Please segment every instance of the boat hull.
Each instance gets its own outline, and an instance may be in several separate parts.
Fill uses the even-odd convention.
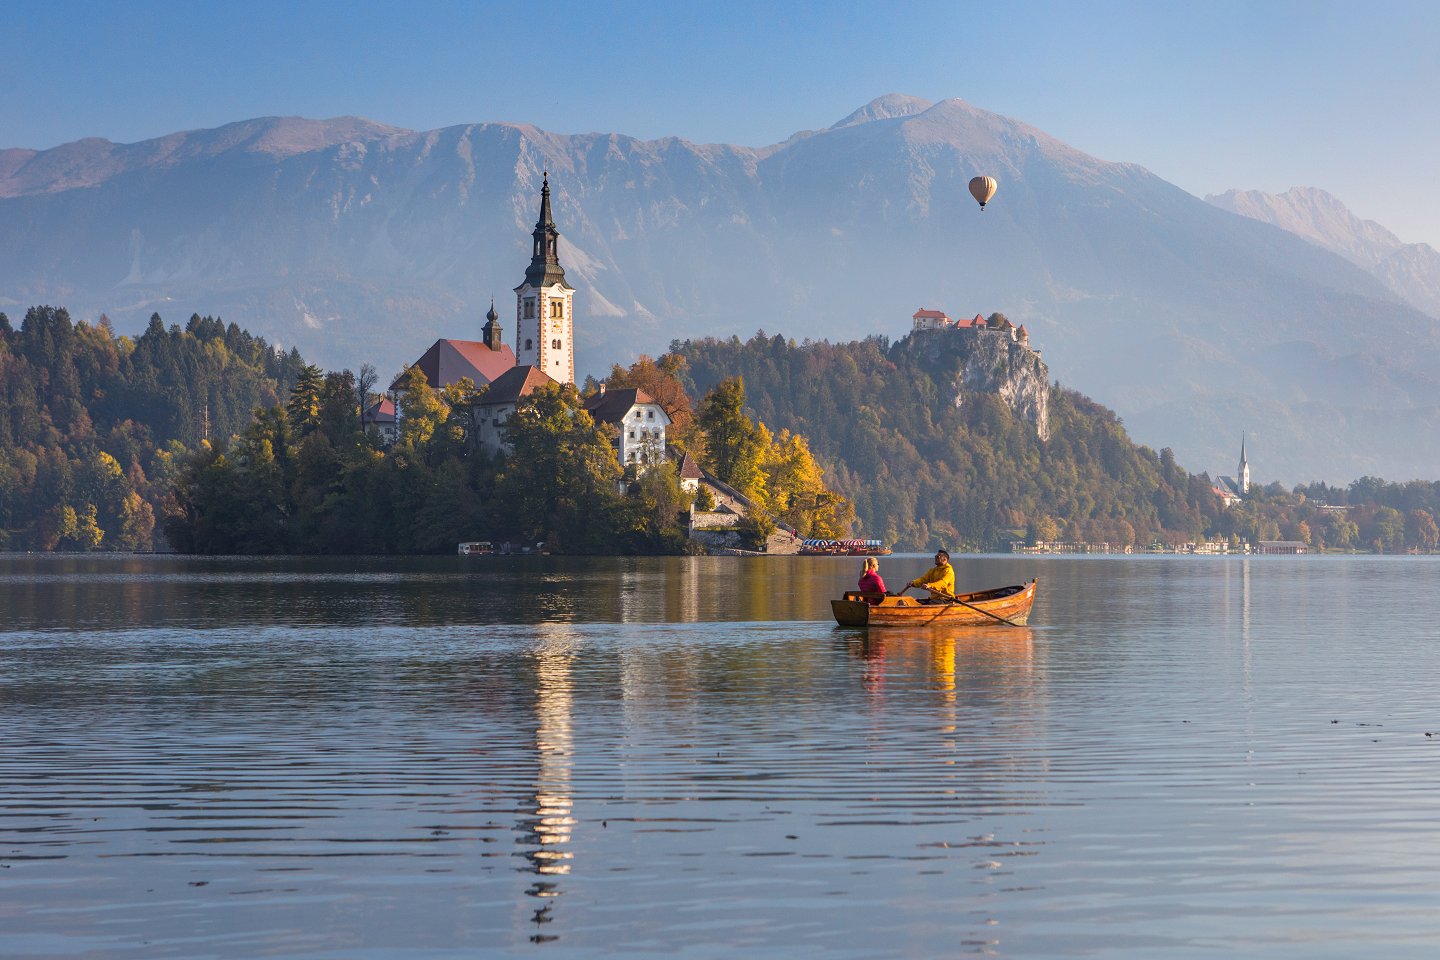
[[[907,596],[885,596],[878,605],[867,602],[867,595],[856,591],[848,591],[842,599],[831,601],[833,615],[840,626],[869,627],[933,625],[972,625],[999,624],[1002,620],[1018,625],[1026,624],[1033,605],[1037,582],[1033,579],[1027,584],[957,595],[957,600],[964,603],[928,604]]]

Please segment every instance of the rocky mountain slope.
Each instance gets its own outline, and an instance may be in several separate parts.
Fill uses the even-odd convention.
[[[193,312],[219,314],[331,366],[374,362],[386,373],[415,358],[438,336],[475,338],[492,295],[503,316],[526,265],[542,170],[549,169],[567,276],[576,287],[578,369],[598,372],[641,351],[659,353],[672,338],[767,331],[831,340],[906,333],[916,306],[938,307],[958,316],[999,310],[1026,326],[1056,377],[1117,410],[1140,442],[1173,448],[1188,469],[1226,472],[1245,429],[1258,480],[1440,475],[1440,451],[1413,440],[1440,427],[1440,342],[1435,323],[1363,268],[1274,226],[1216,208],[1132,164],[1101,162],[1031,127],[965,103],[889,96],[861,108],[835,125],[762,147],[637,140],[617,134],[561,135],[521,124],[481,123],[416,133],[358,120],[262,119],[125,146],[90,140],[45,151],[0,150],[0,308],[16,316],[33,303],[64,303],[80,318],[107,312],[120,330],[138,330],[153,312],[181,323]],[[978,172],[998,177],[1001,192],[982,213],[965,186]]]
[[[1207,202],[1226,210],[1285,229],[1343,257],[1380,279],[1393,293],[1434,318],[1440,319],[1440,253],[1426,243],[1405,243],[1378,223],[1358,218],[1334,196],[1316,188],[1296,187],[1280,195],[1234,190],[1206,197]]]

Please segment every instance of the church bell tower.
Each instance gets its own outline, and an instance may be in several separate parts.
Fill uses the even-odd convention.
[[[1242,433],[1242,446],[1240,454],[1240,458],[1237,470],[1237,479],[1239,482],[1239,491],[1242,496],[1248,495],[1249,488],[1251,483],[1250,470],[1246,457],[1245,444],[1245,438]]]
[[[532,261],[526,270],[523,283],[515,289],[517,300],[517,333],[515,351],[517,365],[531,365],[560,383],[574,383],[573,320],[574,288],[569,285],[558,259],[558,231],[552,219],[547,170],[543,181],[539,216],[533,234]]]

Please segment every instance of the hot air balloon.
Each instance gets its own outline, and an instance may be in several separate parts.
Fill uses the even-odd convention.
[[[987,176],[976,176],[969,181],[969,191],[983,210],[988,201],[993,198],[997,188],[997,182],[994,178]]]

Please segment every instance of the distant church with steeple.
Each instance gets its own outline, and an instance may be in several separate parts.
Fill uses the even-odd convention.
[[[1224,501],[1226,506],[1245,499],[1251,483],[1251,476],[1246,454],[1246,438],[1242,433],[1242,443],[1237,471],[1235,477],[1221,476],[1215,491]]]

